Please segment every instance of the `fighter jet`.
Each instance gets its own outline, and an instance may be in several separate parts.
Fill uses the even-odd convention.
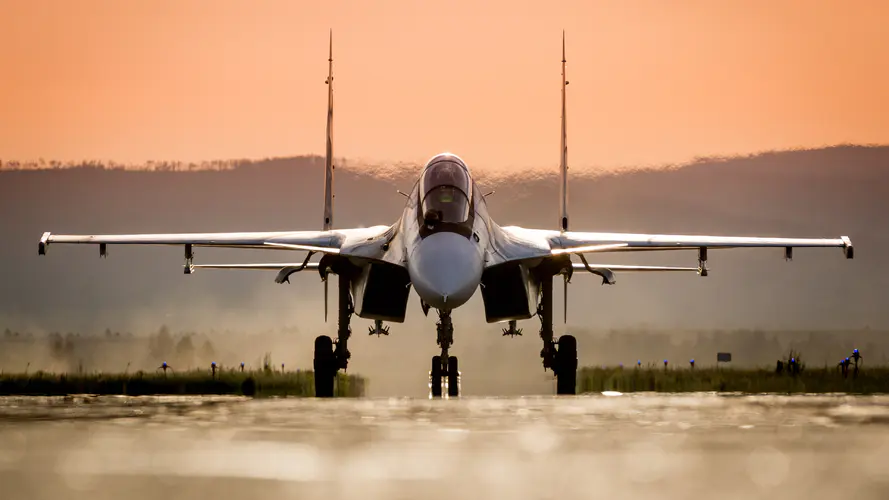
[[[336,373],[348,367],[352,315],[375,321],[370,334],[389,334],[382,322],[403,323],[411,289],[418,294],[424,315],[434,309],[437,316],[437,343],[441,351],[431,361],[432,396],[441,397],[444,378],[449,396],[459,396],[458,359],[448,353],[455,339],[451,315],[480,289],[487,323],[508,322],[504,335],[521,335],[515,321],[538,317],[540,321],[541,355],[544,370],[551,369],[556,378],[557,394],[575,394],[577,362],[576,338],[568,334],[555,338],[553,327],[553,282],[561,275],[565,290],[575,270],[599,275],[605,284],[615,284],[615,272],[694,272],[707,277],[708,249],[781,247],[789,261],[794,247],[834,247],[842,249],[847,259],[854,257],[850,238],[818,239],[577,232],[570,228],[568,210],[568,183],[565,38],[562,34],[560,181],[559,218],[553,229],[534,229],[498,225],[489,215],[486,196],[480,192],[466,163],[455,154],[441,153],[429,159],[408,195],[401,216],[392,224],[361,228],[334,228],[333,83],[332,34],[329,55],[327,132],[322,231],[301,231],[175,234],[89,235],[58,235],[46,232],[39,241],[39,254],[44,256],[50,244],[98,244],[100,256],[106,257],[108,245],[180,245],[184,247],[185,275],[201,268],[277,270],[276,283],[286,283],[292,274],[308,270],[317,271],[324,284],[325,320],[327,316],[327,286],[330,275],[337,276],[338,329],[336,341],[323,334],[314,341],[315,394],[319,397],[332,397]],[[587,258],[591,253],[676,250],[697,252],[698,267],[631,266],[590,263]],[[294,262],[251,264],[194,264],[194,247],[244,248],[306,253]]]

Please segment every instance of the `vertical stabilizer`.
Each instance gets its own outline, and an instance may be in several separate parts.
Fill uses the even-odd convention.
[[[567,142],[566,119],[566,87],[568,83],[566,76],[565,35],[563,30],[562,49],[562,77],[561,100],[561,129],[560,152],[560,209],[559,226],[561,231],[567,231],[569,228],[568,211],[568,183]]]
[[[329,74],[326,83],[328,87],[328,105],[326,135],[326,146],[325,169],[323,225],[323,230],[326,231],[333,229],[333,203],[334,199],[333,188],[334,173],[333,144],[333,70],[332,47],[332,31],[331,29],[329,41]],[[326,323],[328,315],[328,282],[326,278],[324,281],[324,317]]]
[[[328,105],[326,135],[325,181],[324,188],[324,213],[323,230],[330,230],[333,226],[333,201],[334,197],[333,190],[334,171],[333,156],[333,72],[332,45],[332,29],[330,35],[329,58],[329,74],[325,83],[328,85]]]
[[[562,76],[561,99],[561,127],[560,150],[560,210],[559,223],[560,231],[568,231],[569,227],[568,210],[568,186],[567,141],[566,118],[566,87],[568,83],[566,75],[565,33],[563,29],[562,46]],[[564,274],[563,277],[564,302],[563,307],[563,321],[567,324],[568,304],[568,274]]]

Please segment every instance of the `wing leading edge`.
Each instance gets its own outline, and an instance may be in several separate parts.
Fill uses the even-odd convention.
[[[384,250],[395,234],[395,226],[375,226],[367,228],[360,228],[319,231],[245,232],[229,233],[187,233],[108,235],[55,235],[48,232],[44,233],[39,242],[38,254],[45,255],[50,244],[88,244],[99,245],[101,257],[107,256],[107,245],[161,245],[184,246],[187,265],[191,267],[192,247],[206,247],[303,251],[314,253],[337,254],[348,257],[375,259],[381,258]]]
[[[264,248],[281,248],[276,245],[309,245],[318,249],[326,248],[338,251],[344,239],[341,234],[331,231],[302,231],[298,232],[263,232],[151,234],[107,235],[55,235],[48,232],[42,236],[39,246],[39,254],[44,255],[49,244],[95,244],[106,245],[110,244],[137,245],[181,245],[226,247],[259,249]]]
[[[804,247],[843,248],[848,258],[852,258],[852,245],[850,239],[845,236],[833,239],[792,238],[749,237],[633,234],[621,233],[593,233],[573,232],[559,233],[555,231],[548,231],[553,234],[547,238],[553,247],[569,250],[585,246],[626,243],[626,247],[616,250],[659,250],[707,248],[756,248],[781,247],[785,248]]]
[[[679,250],[698,249],[704,253],[702,260],[706,260],[706,249],[745,248],[784,248],[786,257],[791,258],[793,247],[826,248],[841,248],[848,259],[853,258],[853,248],[850,238],[846,236],[832,239],[752,237],[685,235],[670,235],[618,233],[569,232],[529,229],[513,226],[499,228],[505,233],[510,246],[526,246],[526,253],[513,248],[509,253],[516,256],[507,260],[516,260],[545,257],[549,255],[656,250]]]

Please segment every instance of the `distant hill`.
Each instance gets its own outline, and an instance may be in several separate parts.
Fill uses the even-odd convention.
[[[600,175],[571,171],[570,208],[572,229],[669,233],[820,237],[850,236],[856,247],[856,260],[845,261],[840,250],[797,250],[792,263],[783,262],[781,250],[730,250],[710,253],[711,276],[622,275],[615,286],[606,287],[594,276],[575,275],[570,288],[569,323],[556,330],[655,326],[659,328],[832,328],[889,326],[886,292],[889,288],[889,265],[884,257],[889,244],[889,147],[842,146],[825,149],[766,153],[742,158],[701,160],[678,168]],[[183,277],[181,248],[110,247],[108,260],[100,260],[96,248],[51,246],[46,258],[37,258],[37,242],[43,230],[59,233],[112,233],[320,229],[323,160],[313,157],[248,161],[224,170],[136,171],[92,167],[37,170],[0,170],[0,327],[50,331],[155,330],[164,322],[174,328],[263,329],[279,325],[299,328],[294,355],[305,362],[313,335],[334,331],[333,323],[323,324],[321,288],[317,275],[298,276],[290,286],[273,284],[273,273],[207,271]],[[392,223],[405,201],[394,191],[410,189],[418,173],[418,166],[358,170],[347,165],[337,170],[335,220],[338,227]],[[556,228],[558,192],[555,169],[508,176],[479,175],[483,188],[497,190],[488,202],[498,223]],[[435,347],[433,318],[424,318],[414,298],[405,325],[393,325],[389,338],[366,338],[362,319],[353,322],[355,367],[369,371],[394,359],[424,374]],[[537,319],[524,322],[525,336],[514,340],[500,338],[498,325],[485,325],[478,295],[456,314],[456,352],[497,355],[499,349],[525,352],[511,364],[518,371],[538,370]],[[286,253],[196,249],[197,262],[278,261],[299,256]],[[641,255],[595,257],[596,262],[696,264],[694,252],[659,252]],[[398,375],[381,375],[384,384],[399,384]],[[561,293],[557,291],[556,308],[561,309]]]

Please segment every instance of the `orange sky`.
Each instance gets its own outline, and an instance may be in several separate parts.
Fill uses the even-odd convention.
[[[884,34],[889,7],[886,1],[593,1],[551,2],[504,0],[325,2],[289,1],[99,0],[0,1],[0,159],[107,159],[130,162],[279,156],[323,152],[326,97],[327,29],[334,29],[337,157],[418,161],[449,149],[481,168],[539,167],[558,164],[560,31],[567,30],[569,87],[569,163],[575,166],[616,166],[683,161],[698,155],[745,153],[767,149],[841,143],[889,143],[889,35]]]

